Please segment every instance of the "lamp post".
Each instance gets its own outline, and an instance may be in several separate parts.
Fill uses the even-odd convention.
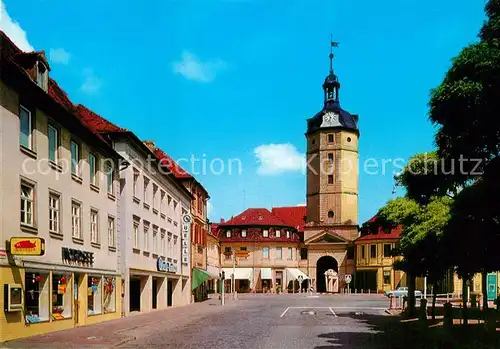
[[[231,284],[232,282],[232,289],[233,299],[235,299],[235,271],[236,257],[236,253],[234,249],[233,250],[233,270]]]
[[[225,278],[225,273],[223,270],[220,274],[221,281],[222,285],[221,290],[221,305],[224,306],[225,304],[224,286]]]

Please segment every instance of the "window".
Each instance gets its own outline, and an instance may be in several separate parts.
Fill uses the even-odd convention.
[[[58,150],[59,146],[58,129],[54,126],[48,123],[48,130],[49,160],[54,161],[52,162],[57,162],[58,158]]]
[[[24,284],[25,294],[24,298],[25,304],[25,318],[27,323],[35,323],[49,321],[50,293],[50,280],[49,273],[33,272],[26,270]]]
[[[149,225],[145,223],[144,224],[144,240],[143,249],[144,251],[148,251],[149,249]]]
[[[275,231],[275,234],[277,238],[281,237],[281,232],[279,229]]]
[[[224,253],[225,257],[226,261],[227,260],[231,259],[232,252],[231,247],[225,247]]]
[[[370,258],[376,258],[376,245],[371,245],[370,248]]]
[[[263,237],[268,237],[269,235],[269,231],[266,229],[264,229],[263,232]]]
[[[391,272],[389,271],[384,271],[383,274],[383,280],[384,284],[391,284]]]
[[[391,244],[384,244],[383,256],[386,257],[391,257],[391,248],[392,250]]]
[[[138,221],[134,219],[133,228],[133,248],[139,249],[139,221]]]
[[[174,200],[173,207],[174,209],[174,213],[175,212],[177,208],[178,202]]]
[[[364,259],[366,258],[366,254],[365,247],[363,244],[361,247],[361,258]]]
[[[328,184],[332,184],[334,183],[334,179],[333,175],[328,175]]]
[[[103,305],[104,309],[104,313],[112,313],[116,312],[116,278],[112,277],[104,277],[103,281],[104,297]]]
[[[334,214],[333,210],[330,210],[328,213],[328,218],[332,219],[333,217],[334,219]]]
[[[170,232],[168,232],[167,247],[167,257],[168,255],[170,259],[171,258],[173,253],[172,252],[172,233]]]
[[[90,235],[91,243],[99,244],[99,222],[98,211],[96,210],[91,209],[90,216]]]
[[[231,230],[227,230],[226,233],[226,238],[230,238],[231,236]]]
[[[81,239],[81,204],[77,202],[73,201],[72,204],[72,237],[78,238]]]
[[[90,153],[89,154],[89,158],[90,178],[90,183],[95,186],[98,186],[98,181],[97,164],[97,160],[94,154]]]
[[[162,256],[165,256],[165,230],[163,229],[161,229],[160,247],[160,252]]]
[[[292,247],[288,247],[288,260],[293,260],[293,249]]]
[[[114,190],[113,183],[114,173],[113,168],[111,164],[107,164],[106,170],[107,186],[107,193],[112,195],[114,194]]]
[[[33,118],[31,112],[23,106],[20,106],[20,144],[25,147],[29,149],[33,150]]]
[[[45,65],[45,64],[40,61],[36,64],[37,70],[37,77],[36,81],[38,86],[44,90],[48,89],[47,88],[47,75],[48,71]]]
[[[137,196],[137,185],[139,176],[139,172],[138,171],[134,169],[133,184],[133,194],[136,198]]]
[[[265,259],[269,259],[269,247],[263,247],[262,250],[262,258]]]
[[[153,245],[152,250],[153,248],[153,254],[157,254],[158,252],[157,247],[158,243],[157,238],[158,240],[157,234],[158,236],[158,227],[154,226],[153,227]]]
[[[290,231],[288,230],[286,230],[286,238],[289,239],[290,237]]]
[[[116,240],[115,225],[115,221],[114,217],[108,216],[108,246],[111,247],[116,247]]]
[[[282,258],[282,248],[280,247],[276,247],[276,258],[277,260],[281,260]]]
[[[153,200],[152,204],[153,210],[156,210],[157,212],[157,208],[158,206],[156,202],[157,200],[157,196],[158,186],[155,184],[153,184]]]
[[[80,151],[79,144],[73,141],[72,140],[70,144],[71,152],[71,168],[72,174],[79,176],[79,169],[80,155]]]
[[[101,308],[102,302],[102,277],[92,276],[88,275],[88,315],[96,315],[102,313],[102,306]]]
[[[333,153],[328,153],[328,161],[331,163],[333,163],[334,159],[334,157]]]
[[[167,202],[168,206],[170,206],[172,199],[172,198],[169,194],[167,197]]]
[[[160,214],[162,214],[162,216],[165,212],[164,209],[164,205],[165,193],[162,189],[160,192],[160,206],[159,211],[160,209]]]
[[[60,196],[57,194],[53,193],[49,193],[49,230],[50,232],[59,233],[60,227]]]
[[[300,253],[302,261],[303,260],[307,259],[308,257],[308,252],[307,248],[301,248]]]
[[[328,134],[328,143],[334,143],[334,134]]]
[[[34,186],[26,183],[21,183],[21,224],[33,227],[35,225],[34,222]]]
[[[55,320],[71,318],[72,316],[72,288],[70,287],[72,284],[72,274],[64,274],[52,273],[52,318]]]
[[[144,178],[143,195],[143,197],[144,203],[148,203],[149,197],[148,199],[148,194],[149,178],[148,180],[145,176]]]
[[[241,232],[241,236],[244,237],[248,236],[247,235],[247,232],[244,228]]]
[[[354,259],[354,247],[352,246],[348,246],[347,251],[347,259],[352,259],[350,260]]]

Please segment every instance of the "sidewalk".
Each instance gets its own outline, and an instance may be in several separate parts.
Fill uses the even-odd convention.
[[[155,311],[143,314],[137,313],[124,318],[103,322],[98,324],[83,326],[67,330],[59,331],[43,335],[36,336],[0,343],[0,348],[19,348],[42,349],[63,348],[67,349],[96,348],[113,348],[139,337],[145,336],[149,332],[159,327],[164,330],[180,327],[211,313],[224,311],[228,306],[234,306],[238,302],[226,297],[226,307],[221,307],[219,298],[211,299],[201,303],[194,303],[184,306]]]

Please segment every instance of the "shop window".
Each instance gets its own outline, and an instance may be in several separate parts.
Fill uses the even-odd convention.
[[[88,290],[87,288],[88,296],[88,315],[96,315],[102,313],[102,306],[101,308],[102,302],[102,278],[94,276],[88,276]]]
[[[25,314],[27,323],[36,323],[45,321],[49,321],[50,292],[49,273],[34,272],[26,271],[25,276]]]
[[[383,274],[383,279],[385,285],[386,283],[386,285],[391,283],[391,272],[389,271],[384,271]]]
[[[112,277],[105,277],[104,279],[104,283],[103,287],[104,291],[104,302],[103,300],[104,313],[112,313],[116,312],[116,278]]]
[[[71,280],[71,274],[55,274],[55,272],[52,276],[52,318],[55,320],[71,318],[72,316],[72,295],[70,285],[72,285]]]

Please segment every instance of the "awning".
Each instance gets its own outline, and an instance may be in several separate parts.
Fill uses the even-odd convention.
[[[271,280],[272,278],[272,272],[271,268],[261,268],[261,279],[264,280]]]
[[[208,266],[206,272],[210,275],[210,279],[220,279],[219,273],[219,269],[214,267]]]
[[[296,268],[288,268],[286,269],[287,273],[287,277],[289,281],[292,280],[298,280],[299,276],[302,276],[302,280],[305,280],[310,278],[304,273],[300,270]]]
[[[252,280],[253,272],[253,268],[235,268],[235,280]],[[231,279],[231,275],[233,274],[233,268],[222,268],[225,273],[225,278],[227,279]]]
[[[200,269],[196,268],[192,268],[192,290],[194,290],[198,287],[204,282],[208,280],[211,276],[207,271]]]

